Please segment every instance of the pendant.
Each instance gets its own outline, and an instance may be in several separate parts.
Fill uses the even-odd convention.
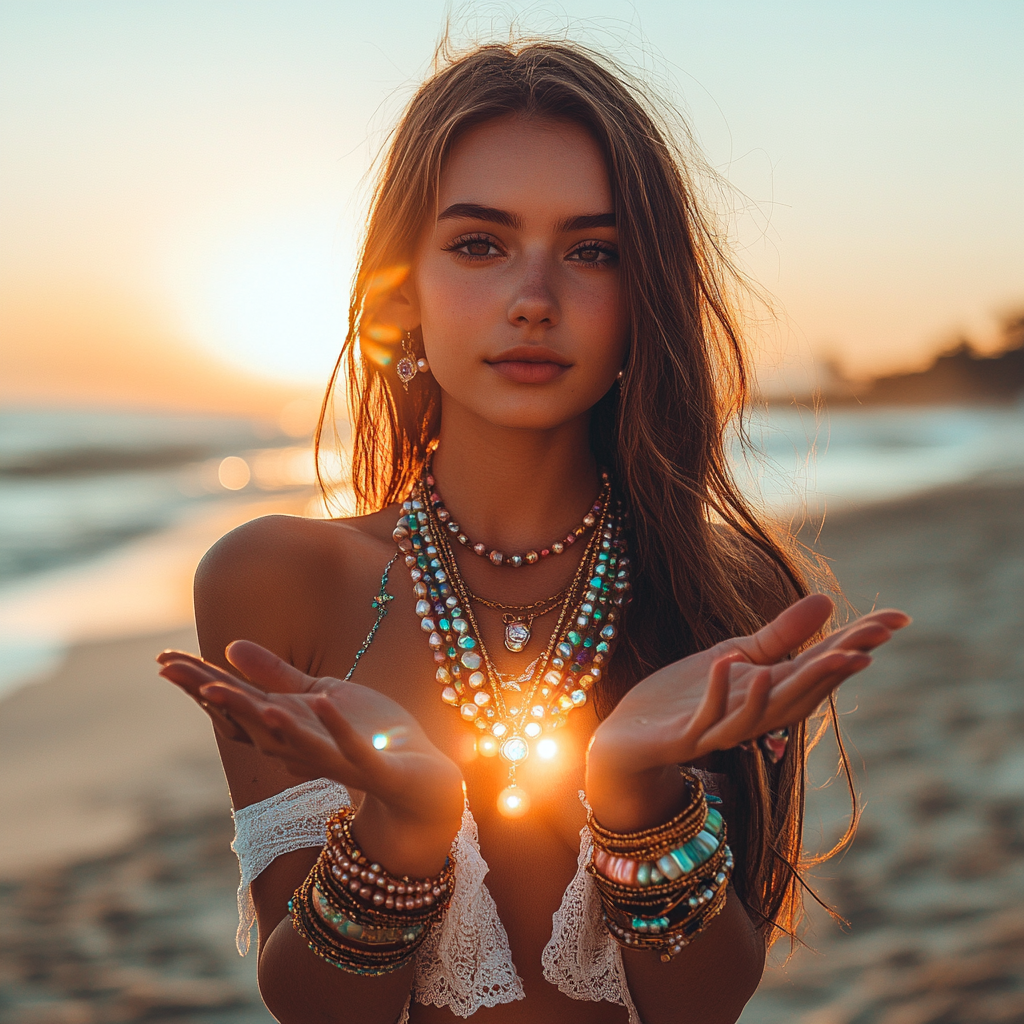
[[[505,620],[504,644],[511,653],[518,653],[524,650],[531,638],[532,618],[526,621],[516,619],[506,615]]]
[[[417,372],[417,365],[409,356],[405,356],[398,361],[396,368],[396,373],[399,379],[406,391],[408,390],[408,385],[415,376]]]

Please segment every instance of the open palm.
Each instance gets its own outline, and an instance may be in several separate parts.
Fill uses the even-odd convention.
[[[227,738],[252,744],[263,754],[281,761],[292,775],[309,778],[325,777],[372,795],[388,806],[413,815],[437,804],[442,793],[461,803],[461,774],[456,765],[432,744],[414,717],[396,702],[370,688],[331,677],[310,677],[255,643],[238,640],[227,649],[230,662],[250,680],[246,682],[192,654],[175,651],[164,651],[158,659],[162,666],[160,674],[185,690],[209,713],[218,731]]]
[[[791,725],[809,716],[839,684],[871,663],[869,652],[889,640],[894,631],[910,623],[906,614],[895,610],[876,611],[831,634],[790,660],[790,655],[818,632],[832,613],[832,601],[821,595],[812,595],[793,604],[757,633],[729,640],[660,669],[632,688],[597,730],[589,755],[590,770],[608,781],[694,760],[716,750],[729,749],[779,727]]]

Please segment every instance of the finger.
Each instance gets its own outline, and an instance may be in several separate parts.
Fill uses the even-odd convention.
[[[743,704],[706,732],[700,739],[699,748],[701,753],[730,748],[757,736],[765,730],[761,727],[771,694],[771,676],[769,671],[765,670],[757,673],[751,681]]]
[[[209,717],[216,733],[226,739],[249,744],[252,742],[246,733],[221,709],[213,705],[198,692],[198,683],[193,686],[186,685],[175,677],[174,663],[171,663],[160,670],[159,675],[174,684],[191,698]]]
[[[211,683],[202,688],[202,696],[212,704],[225,711],[244,728],[256,747],[264,754],[280,758],[285,754],[292,755],[297,733],[302,735],[298,743],[307,742],[312,739],[303,723],[299,722],[294,714],[265,700],[221,683]]]
[[[304,693],[309,691],[315,682],[315,678],[307,675],[264,647],[249,640],[237,640],[228,645],[225,652],[228,661],[262,689],[267,692],[284,693]]]
[[[226,739],[236,742],[253,745],[253,740],[248,734],[230,715],[227,711],[203,699],[199,705],[211,719],[215,732]]]
[[[198,671],[203,671],[212,679],[217,679],[227,682],[241,681],[236,676],[194,654],[173,650],[167,650],[160,653],[156,659],[164,668],[172,664],[183,665],[191,665]]]
[[[848,678],[872,664],[870,655],[860,652],[832,651],[821,655],[773,690],[768,715],[773,722],[783,725],[800,720],[811,714],[825,696]]]
[[[836,646],[849,650],[864,650],[873,649],[887,642],[895,633],[881,622],[871,621],[858,624],[843,633],[836,641]]]
[[[888,630],[890,634],[907,627],[912,621],[910,617],[903,612],[896,609],[881,609],[860,618],[829,635],[820,642],[821,648],[848,644],[849,637],[858,635],[862,631],[870,631],[876,629]]]
[[[334,740],[339,749],[352,764],[363,769],[372,769],[380,767],[381,757],[370,741],[359,733],[328,697],[321,696],[313,700],[311,708]]]
[[[158,674],[183,688],[195,699],[199,700],[199,691],[204,685],[216,683],[231,687],[256,697],[264,696],[263,691],[199,659],[175,660],[164,664]]]
[[[828,620],[834,609],[833,602],[827,596],[820,594],[811,594],[792,604],[764,627],[751,636],[739,638],[734,644],[756,664],[770,664],[785,658],[817,633]]]
[[[695,740],[726,715],[730,696],[730,672],[733,665],[741,659],[742,655],[737,654],[721,658],[714,662],[709,673],[708,685],[700,704],[684,730],[683,739]]]

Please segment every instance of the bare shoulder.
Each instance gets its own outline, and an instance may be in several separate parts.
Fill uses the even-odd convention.
[[[336,604],[339,596],[359,588],[363,576],[394,551],[390,535],[396,515],[388,510],[351,519],[319,520],[283,515],[268,516],[249,521],[224,536],[206,553],[197,570],[195,580],[195,606],[197,627],[204,656],[223,665],[223,647],[233,639],[250,638],[304,669],[306,639],[316,628],[325,608]]]

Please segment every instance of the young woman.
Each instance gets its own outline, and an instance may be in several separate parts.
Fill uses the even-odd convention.
[[[832,602],[808,591],[798,559],[749,508],[731,482],[722,443],[727,422],[746,397],[742,352],[727,300],[726,265],[674,151],[639,93],[596,56],[571,45],[485,46],[446,64],[417,93],[394,135],[373,201],[346,341],[356,495],[366,515],[325,521],[275,516],[250,523],[222,539],[204,559],[196,579],[196,614],[204,659],[167,651],[161,673],[193,695],[213,719],[232,796],[242,872],[240,949],[247,948],[249,886],[259,929],[259,980],[266,1004],[281,1022],[433,1022],[468,1016],[497,1022],[734,1022],[760,980],[767,945],[797,920],[806,719],[908,619],[897,611],[878,611],[822,639]]]

